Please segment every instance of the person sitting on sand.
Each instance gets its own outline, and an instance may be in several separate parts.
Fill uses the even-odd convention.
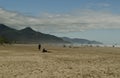
[[[42,51],[43,52],[48,52],[44,47]]]

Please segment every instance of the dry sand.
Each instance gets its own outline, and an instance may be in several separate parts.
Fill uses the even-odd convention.
[[[88,47],[66,48],[55,46],[43,46],[45,47],[51,52],[47,53],[43,53],[37,49],[37,45],[7,45],[3,46],[0,46],[0,78],[120,78],[120,48],[94,47]]]

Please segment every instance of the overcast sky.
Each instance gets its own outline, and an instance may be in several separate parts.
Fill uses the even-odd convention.
[[[0,23],[6,24],[7,25],[13,28],[20,29],[24,28],[29,26],[35,30],[45,33],[47,33],[55,35],[60,37],[67,36],[65,37],[78,38],[83,38],[91,40],[95,40],[100,41],[106,43],[110,43],[114,44],[116,43],[120,44],[120,35],[119,37],[120,29],[120,8],[119,10],[120,4],[120,0],[0,0]]]

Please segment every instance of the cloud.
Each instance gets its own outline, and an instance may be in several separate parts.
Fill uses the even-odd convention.
[[[99,3],[98,6],[105,7],[110,7],[111,5],[107,3]]]
[[[99,9],[97,8],[102,9],[108,8],[112,5],[108,3],[87,3],[86,6],[86,8]]]
[[[88,9],[84,10],[75,11],[68,14],[55,14],[45,13],[39,17],[35,17],[29,16],[24,15],[17,12],[10,11],[0,8],[0,23],[1,23],[5,24],[14,28],[20,29],[25,27],[29,27],[28,26],[33,28],[34,29],[38,31],[49,33],[50,32],[54,32],[58,33],[63,32],[76,32],[88,30],[93,29],[116,29],[120,28],[120,24],[119,19],[120,21],[120,15],[113,14],[109,12],[100,11],[96,11]]]

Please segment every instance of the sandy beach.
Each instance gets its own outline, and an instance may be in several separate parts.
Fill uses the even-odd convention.
[[[73,48],[58,46],[42,45],[42,49],[44,47],[50,52],[46,53],[42,53],[42,51],[39,51],[37,46],[36,44],[32,45],[33,44],[26,45],[20,44],[22,45],[8,45],[0,46],[0,78],[120,78],[120,48],[104,47],[71,47]]]

